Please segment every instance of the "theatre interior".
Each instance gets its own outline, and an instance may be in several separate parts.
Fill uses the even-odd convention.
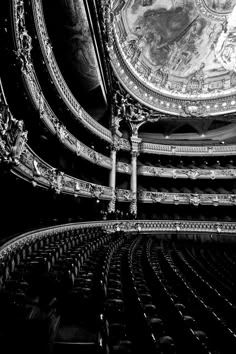
[[[56,354],[236,354],[236,0],[2,0],[0,6],[0,185],[0,353]]]

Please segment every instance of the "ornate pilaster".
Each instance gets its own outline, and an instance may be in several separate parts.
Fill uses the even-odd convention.
[[[134,135],[132,135],[131,140],[132,145],[131,156],[131,178],[130,187],[132,195],[132,200],[130,206],[130,211],[136,218],[137,214],[137,157],[139,154],[139,144],[141,143],[141,139]]]

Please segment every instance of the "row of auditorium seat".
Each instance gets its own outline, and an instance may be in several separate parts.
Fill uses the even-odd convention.
[[[59,354],[66,353],[115,354],[145,352],[151,353],[176,354],[234,353],[236,343],[235,296],[235,273],[236,265],[235,246],[220,245],[220,249],[215,245],[192,242],[181,242],[169,236],[169,241],[160,236],[135,234],[131,235],[121,232],[108,233],[100,228],[88,229],[82,231],[74,230],[55,234],[38,240],[31,240],[2,262],[0,276],[2,280],[0,292],[0,336],[7,353],[21,350],[25,353],[47,353]]]

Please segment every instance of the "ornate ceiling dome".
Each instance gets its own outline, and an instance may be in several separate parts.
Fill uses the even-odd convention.
[[[134,97],[150,107],[161,111],[183,116],[200,116],[215,115],[236,111],[236,73],[232,70],[227,70],[217,55],[217,43],[224,29],[228,18],[236,4],[236,0],[136,0],[118,1],[114,0],[112,5],[113,21],[113,38],[109,49],[113,68],[116,74],[123,85]]]

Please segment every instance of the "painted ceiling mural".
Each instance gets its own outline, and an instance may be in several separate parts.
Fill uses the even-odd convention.
[[[128,0],[123,2],[113,1],[114,19],[114,36],[121,55],[131,72],[146,86],[152,90],[170,97],[197,99],[203,99],[236,94],[236,73],[225,69],[217,58],[215,50],[218,39],[224,29],[228,17],[236,4],[236,0]]]

